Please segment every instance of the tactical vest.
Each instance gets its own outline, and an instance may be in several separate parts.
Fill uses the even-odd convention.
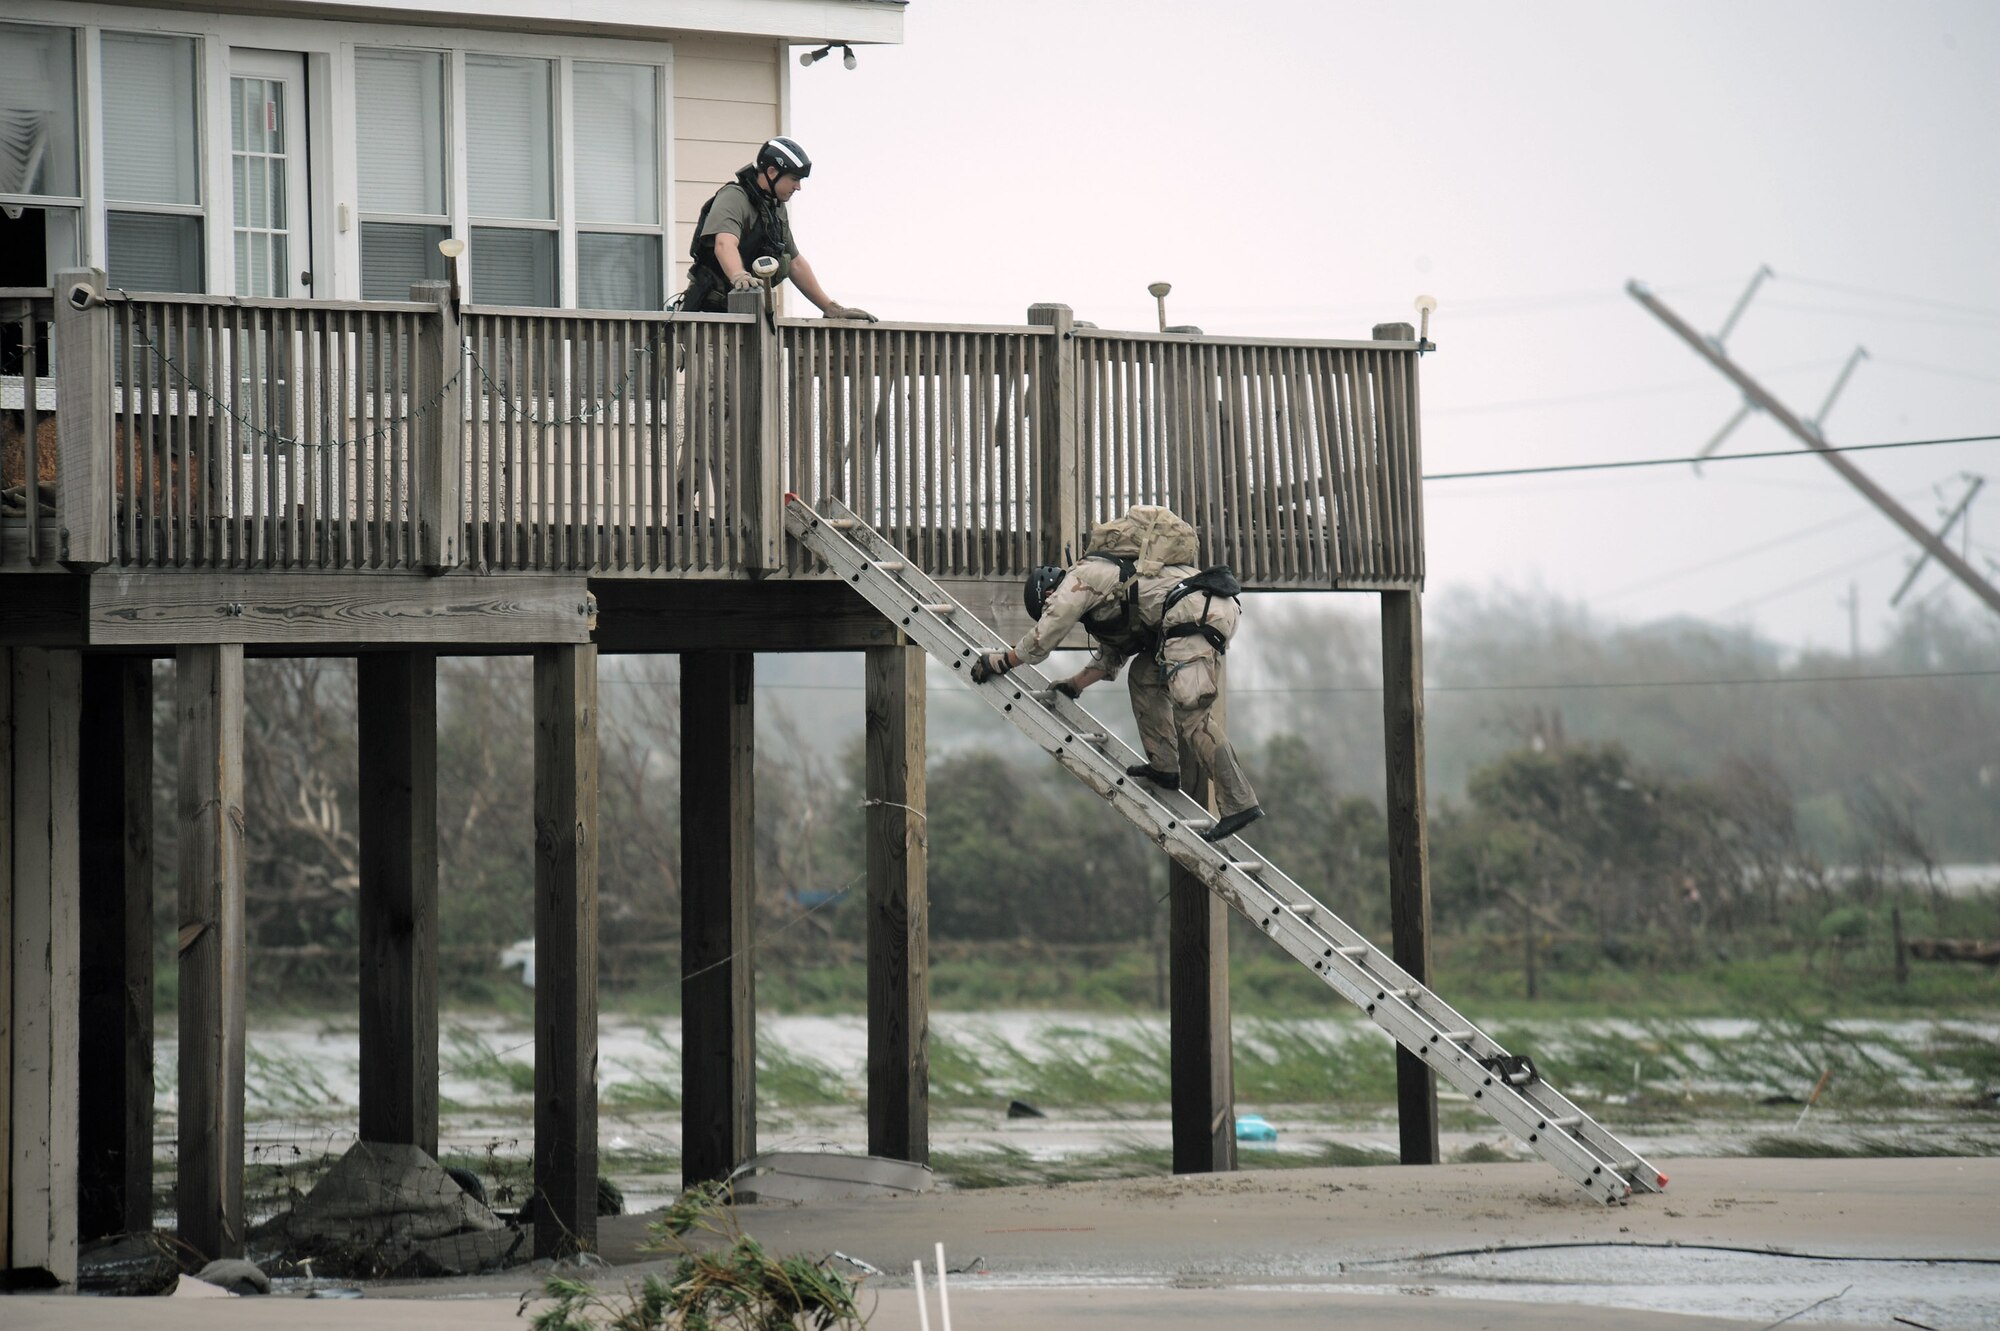
[[[708,216],[723,190],[737,187],[745,193],[753,207],[753,218],[739,241],[739,256],[746,271],[758,257],[776,257],[782,262],[791,243],[788,225],[775,198],[758,187],[758,171],[753,164],[739,170],[734,181],[723,186],[703,205],[698,216],[689,253],[692,260],[689,285],[682,307],[690,312],[720,312],[725,311],[730,284],[715,256],[715,237],[703,235]]]
[[[1117,565],[1120,571],[1120,579],[1114,599],[1084,615],[1081,622],[1092,636],[1121,651],[1134,655],[1157,648],[1157,631],[1140,623],[1136,561],[1131,557],[1091,551],[1084,558],[1102,560]]]
[[[1162,624],[1181,601],[1197,593],[1204,597],[1200,620],[1186,621],[1162,628],[1162,641],[1191,636],[1201,636],[1220,654],[1226,654],[1230,636],[1208,620],[1215,597],[1238,598],[1243,588],[1227,565],[1217,565],[1181,580],[1169,591],[1162,607]]]

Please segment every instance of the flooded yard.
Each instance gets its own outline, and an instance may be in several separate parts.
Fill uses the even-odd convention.
[[[1550,1080],[1649,1158],[1739,1155],[2000,1155],[2000,1020],[1962,1021],[1544,1021],[1495,1025],[1492,1032],[1513,1050],[1531,1052]],[[1158,1018],[1034,1012],[932,1015],[932,1154],[942,1182],[958,1187],[1167,1173],[1170,1156],[1167,1025]],[[1242,1145],[1243,1164],[1262,1168],[1394,1161],[1394,1065],[1387,1038],[1364,1019],[1238,1020],[1235,1047],[1238,1113],[1258,1113],[1278,1128],[1276,1143]],[[248,1160],[253,1212],[277,1210],[353,1141],[358,1099],[358,1028],[350,1021],[291,1019],[252,1026],[248,1060]],[[524,1019],[446,1013],[440,1050],[441,1146],[448,1160],[481,1173],[497,1206],[518,1205],[529,1189],[534,1041]],[[857,1016],[764,1015],[759,1024],[759,1147],[864,1152],[867,1027]],[[623,1187],[630,1211],[657,1206],[679,1188],[679,1020],[605,1014],[600,1025],[600,1147],[603,1173]],[[1442,1150],[1447,1161],[1529,1160],[1533,1155],[1454,1093],[1441,1094]],[[157,1149],[162,1184],[172,1177],[176,1040],[164,1031],[156,1047]],[[1012,1100],[1033,1105],[1043,1117],[1008,1117]],[[1827,1082],[1816,1104],[1804,1104],[1824,1073]]]

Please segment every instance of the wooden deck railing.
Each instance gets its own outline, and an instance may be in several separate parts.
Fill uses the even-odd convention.
[[[454,306],[436,284],[399,303],[266,301],[109,293],[99,305],[17,293],[7,315],[58,351],[61,421],[52,539],[10,507],[0,518],[29,537],[0,542],[17,564],[242,569],[469,569],[683,577],[814,576],[808,560],[782,537],[781,494],[839,496],[940,577],[1008,579],[1083,551],[1091,524],[1139,502],[1166,503],[1197,524],[1208,562],[1229,562],[1248,587],[1420,587],[1423,575],[1416,352],[1409,342],[1280,342],[1078,328],[1064,306],[1036,306],[1025,326],[936,326],[771,319],[761,312],[679,317]],[[45,428],[21,462],[47,467]],[[47,377],[30,346],[22,378]]]

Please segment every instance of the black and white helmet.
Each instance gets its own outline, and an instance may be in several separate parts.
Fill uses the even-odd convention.
[[[1048,598],[1061,583],[1066,575],[1066,570],[1059,566],[1037,566],[1031,570],[1024,583],[1023,594],[1024,607],[1030,619],[1038,621],[1042,617]]]
[[[804,149],[794,139],[780,136],[766,141],[760,149],[756,161],[757,168],[760,173],[768,166],[777,166],[782,174],[792,175],[802,180],[810,175],[812,164]]]

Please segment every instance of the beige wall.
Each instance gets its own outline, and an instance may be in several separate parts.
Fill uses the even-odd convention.
[[[781,132],[782,47],[769,40],[696,39],[675,40],[673,74],[674,108],[674,292],[685,285],[687,258],[696,219],[705,201],[742,166],[752,161],[761,142]]]

